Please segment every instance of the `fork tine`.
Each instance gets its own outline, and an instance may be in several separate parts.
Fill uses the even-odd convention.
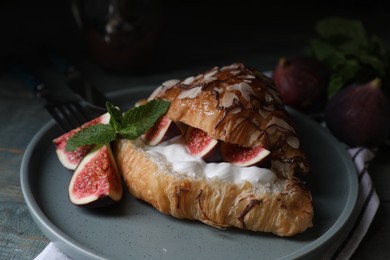
[[[77,123],[78,126],[88,121],[89,119],[86,115],[84,110],[80,103],[76,102],[71,102],[73,103],[68,103],[66,107],[69,111],[69,114],[72,115],[72,119],[76,119],[74,120],[78,122]]]
[[[79,103],[75,102],[67,102],[60,104],[46,104],[45,107],[54,119],[61,129],[65,132],[67,132],[79,126],[88,121],[88,118],[85,113],[83,107]]]
[[[63,132],[67,132],[71,130],[71,126],[64,120],[63,119],[63,115],[57,111],[59,110],[54,105],[50,104],[46,104],[44,107],[50,114],[57,124],[61,129]]]

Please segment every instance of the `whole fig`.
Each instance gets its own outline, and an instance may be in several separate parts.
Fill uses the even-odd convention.
[[[279,61],[273,72],[272,77],[276,87],[279,92],[284,103],[292,107],[301,111],[309,111],[314,110],[324,104],[326,100],[327,89],[329,78],[329,73],[327,68],[320,62],[312,58],[303,56],[287,59],[282,57]]]
[[[373,81],[363,84],[346,88],[341,91],[330,99],[325,109],[325,120],[329,129],[339,140],[352,147],[364,146],[370,148],[378,146],[384,142],[389,135],[390,127],[390,106],[388,101],[380,89],[381,83],[380,79],[374,79]]]

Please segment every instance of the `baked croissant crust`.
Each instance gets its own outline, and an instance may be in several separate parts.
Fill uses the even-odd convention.
[[[170,81],[162,85],[151,95],[150,99],[160,99],[169,100],[171,104],[166,116],[176,122],[180,122],[207,132],[209,136],[222,141],[246,147],[262,146],[271,152],[271,159],[273,163],[273,170],[280,175],[291,178],[297,173],[306,173],[310,170],[307,158],[300,148],[300,144],[293,123],[286,110],[274,85],[273,81],[257,70],[246,66],[240,63],[236,63],[222,68],[215,67],[199,75],[190,77],[177,83]]]
[[[305,173],[309,171],[309,164],[299,145],[299,140],[292,122],[287,113],[271,80],[261,73],[242,64],[234,64],[221,68],[216,67],[206,72],[182,81],[167,81],[148,98],[169,100],[171,104],[166,116],[176,123],[201,129],[217,140],[247,147],[254,147],[260,145],[270,151],[271,164],[270,169],[276,176],[267,182],[254,183],[246,181],[240,182],[232,182],[216,177],[195,176],[176,172],[166,160],[147,151],[147,147],[142,138],[135,140],[118,140],[112,146],[120,170],[131,194],[149,203],[159,211],[176,217],[201,221],[209,225],[221,228],[233,227],[256,231],[271,232],[280,236],[290,236],[304,231],[312,226],[313,208],[310,192],[297,177],[296,172]]]
[[[215,227],[222,228],[235,227],[255,231],[271,232],[280,236],[290,236],[304,231],[312,225],[312,218],[313,212],[310,193],[297,179],[279,179],[268,185],[255,187],[249,181],[240,185],[226,182],[217,178],[208,179],[204,178],[194,178],[172,172],[167,165],[146,153],[142,148],[143,144],[138,141],[131,141],[122,139],[114,144],[114,149],[118,165],[122,172],[126,184],[131,194],[137,198],[149,203],[160,212],[182,219],[198,220]]]

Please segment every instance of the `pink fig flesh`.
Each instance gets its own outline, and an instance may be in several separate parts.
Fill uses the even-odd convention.
[[[106,206],[120,200],[122,196],[123,190],[121,180],[117,166],[109,144],[100,146],[96,146],[84,157],[74,173],[69,184],[69,197],[72,203],[79,206],[98,207]]]
[[[247,167],[245,166],[259,165],[271,152],[261,146],[251,147],[251,148],[239,146],[240,145],[223,142],[221,145],[221,152],[222,158],[225,162],[229,162],[237,166]]]
[[[154,126],[147,131],[146,132],[143,136],[145,143],[151,146],[154,146],[162,142],[170,139],[180,134],[180,130],[178,128],[175,123],[172,122],[172,120],[165,116],[163,116],[156,122]]]
[[[325,119],[327,126],[334,135],[341,141],[351,147],[356,147],[361,146],[371,148],[381,145],[388,137],[390,133],[390,106],[388,101],[380,89],[381,82],[378,78],[368,83],[356,86],[349,87],[344,89],[330,99],[325,110]]]
[[[205,157],[212,152],[217,145],[219,141],[211,137],[204,131],[200,129],[192,127],[188,127],[185,136],[185,141],[186,147],[190,154],[195,155],[193,156]]]
[[[64,167],[71,170],[75,170],[80,162],[93,147],[94,146],[88,145],[82,146],[72,152],[64,150],[67,144],[68,139],[77,133],[82,129],[92,125],[99,124],[97,123],[107,124],[109,123],[110,115],[106,113],[86,123],[81,126],[70,131],[54,139],[53,142],[56,148],[56,153],[59,160]]]

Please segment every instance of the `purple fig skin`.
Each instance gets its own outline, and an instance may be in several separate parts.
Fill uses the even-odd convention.
[[[329,72],[323,64],[309,57],[295,57],[289,59],[281,58],[278,63],[273,72],[272,79],[274,80],[275,86],[279,92],[284,103],[300,111],[311,111],[316,109],[325,103],[326,99],[328,82],[329,82]]]
[[[351,147],[357,147],[361,146],[371,148],[381,145],[388,137],[390,130],[390,106],[388,101],[382,92],[380,88],[381,83],[379,79],[375,79],[368,83],[356,86],[349,87],[341,91],[330,99],[325,110],[325,121],[330,131],[341,141]]]
[[[107,196],[103,196],[99,198],[86,204],[77,204],[79,205],[73,204],[81,208],[87,208],[92,209],[108,207],[115,204],[116,203],[118,203],[118,201],[113,200],[111,197]]]

